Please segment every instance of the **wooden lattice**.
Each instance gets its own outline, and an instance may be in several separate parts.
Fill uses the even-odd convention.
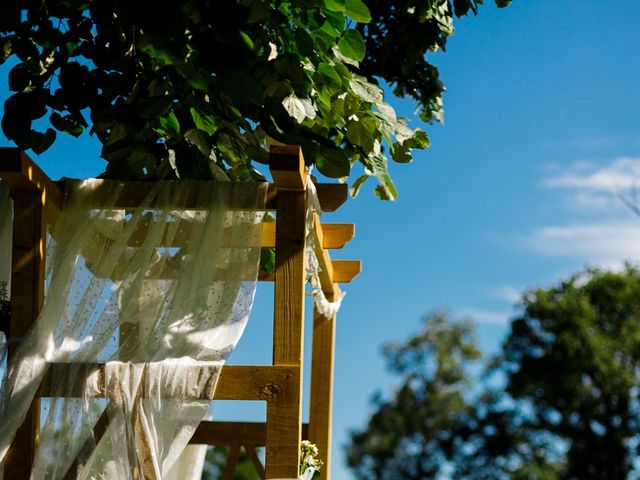
[[[267,208],[276,212],[276,223],[264,223],[262,246],[276,249],[276,273],[260,273],[259,281],[275,281],[272,365],[254,366],[224,366],[212,400],[259,400],[267,403],[267,419],[266,423],[244,422],[201,422],[190,443],[230,446],[230,454],[222,479],[231,479],[242,448],[246,452],[262,478],[297,478],[301,438],[307,438],[318,446],[319,456],[325,463],[321,478],[329,479],[331,440],[331,427],[335,318],[326,318],[314,310],[309,424],[302,424],[304,343],[306,180],[307,174],[300,147],[283,146],[272,148],[270,166],[274,182],[268,185]],[[52,182],[25,153],[13,148],[0,148],[0,179],[8,185],[14,204],[13,242],[10,323],[2,326],[9,340],[9,357],[14,352],[16,340],[21,338],[38,316],[44,299],[44,270],[47,225],[54,225],[64,207],[64,182]],[[328,250],[343,247],[354,235],[354,224],[321,224],[316,217],[315,251],[320,263],[322,289],[330,301],[339,294],[338,283],[351,281],[360,271],[360,261],[331,260]],[[5,479],[29,479],[34,452],[37,445],[40,405],[36,398],[5,459]],[[324,212],[334,211],[347,200],[347,186],[342,184],[318,184],[316,188]],[[135,208],[149,188],[149,182],[129,182],[120,207]],[[41,384],[39,398],[56,396],[56,388],[48,374]],[[93,429],[97,439],[105,433],[107,419],[105,414]],[[262,466],[255,450],[262,446],[266,447],[266,466]],[[85,365],[87,374],[101,370],[101,364]],[[75,464],[65,478],[76,478]],[[100,201],[100,188],[95,195],[96,207]],[[53,364],[49,369],[62,369],[66,366]],[[145,233],[140,231],[140,242],[144,241]]]

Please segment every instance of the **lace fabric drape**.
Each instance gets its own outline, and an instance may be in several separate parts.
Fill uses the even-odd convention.
[[[0,405],[0,454],[3,458],[44,377],[56,395],[42,400],[42,426],[32,474],[33,480],[65,478],[69,473],[80,479],[133,479],[134,472],[146,479],[166,478],[210,404],[204,399],[212,395],[221,366],[232,351],[244,329],[253,302],[260,256],[261,216],[266,188],[246,184],[199,182],[158,182],[147,194],[139,208],[130,211],[119,207],[126,188],[117,182],[85,181],[72,185],[69,200],[51,236],[47,251],[46,299],[41,314],[12,359]],[[101,182],[100,208],[89,208],[96,200],[96,187]]]

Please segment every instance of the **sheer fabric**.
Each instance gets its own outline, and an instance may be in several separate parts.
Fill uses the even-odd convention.
[[[208,409],[220,368],[233,349],[245,327],[254,297],[260,255],[261,217],[267,185],[202,182],[160,182],[154,185],[137,210],[124,210],[120,205],[129,193],[121,183],[89,180],[71,186],[67,203],[49,242],[47,253],[46,299],[42,312],[30,333],[23,339],[11,363],[0,405],[0,457],[4,457],[43,378],[53,396],[42,400],[42,428],[31,479],[61,479],[69,474],[80,479],[130,479],[136,474],[145,479],[165,479]]]
[[[307,281],[310,286],[310,292],[314,299],[314,303],[316,310],[326,318],[331,318],[335,316],[340,308],[344,297],[346,293],[342,291],[333,301],[329,301],[323,291],[319,275],[321,268],[315,252],[314,244],[315,240],[315,227],[314,212],[319,216],[323,214],[315,186],[310,177],[310,169],[307,178],[307,192],[306,243],[305,247],[306,251],[306,271]]]

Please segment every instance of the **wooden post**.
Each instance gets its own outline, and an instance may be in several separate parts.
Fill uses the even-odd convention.
[[[12,269],[11,292],[11,318],[8,337],[9,349],[9,362],[15,351],[16,345],[28,331],[40,312],[44,298],[46,231],[43,208],[42,193],[35,191],[22,191],[12,192],[14,206]],[[35,399],[32,404],[23,423],[12,442],[12,446],[5,459],[4,472],[5,478],[20,480],[29,478],[38,440],[40,400]]]
[[[330,479],[333,388],[335,339],[336,317],[326,318],[314,308],[311,378],[309,433],[309,440],[318,447],[318,456],[324,463],[319,479],[325,480]]]
[[[10,362],[18,342],[28,331],[40,313],[44,298],[46,235],[46,224],[56,222],[64,203],[64,193],[25,153],[16,148],[0,148],[0,178],[9,188],[14,204],[12,265],[11,276],[11,317],[7,334]],[[4,478],[18,480],[29,479],[38,439],[40,402],[35,398],[22,425],[17,432],[10,449],[5,458],[4,471]]]
[[[278,189],[276,215],[276,251],[273,350],[273,364],[295,367],[298,372],[298,380],[287,395],[277,396],[267,403],[267,415],[266,478],[297,478],[299,474],[300,447],[302,423],[302,378],[304,310],[306,213],[306,173],[300,147],[274,147],[271,152],[271,171]]]

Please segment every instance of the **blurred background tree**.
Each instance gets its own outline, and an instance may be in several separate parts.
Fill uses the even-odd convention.
[[[203,472],[202,480],[216,480],[222,477],[226,463],[229,451],[229,447],[213,446],[209,446],[207,450]],[[242,449],[233,476],[234,480],[261,480],[246,452]]]
[[[455,443],[457,418],[470,415],[471,407],[465,396],[470,386],[469,368],[479,360],[480,353],[476,346],[471,323],[464,321],[452,321],[446,312],[433,312],[424,317],[424,329],[401,344],[389,343],[384,347],[384,356],[389,370],[400,378],[398,388],[388,397],[379,392],[374,396],[373,405],[375,410],[364,429],[352,433],[347,453],[348,464],[360,479],[422,479],[437,478],[446,468],[446,462]]]
[[[628,479],[639,472],[635,467],[640,453],[640,271],[628,265],[622,272],[587,270],[549,288],[529,290],[522,297],[519,315],[512,320],[510,332],[499,354],[489,362],[481,374],[474,367],[479,357],[470,324],[451,321],[441,314],[428,315],[423,331],[400,346],[385,347],[385,356],[391,371],[402,378],[399,387],[388,396],[377,395],[373,402],[374,412],[364,430],[353,433],[347,454],[349,464],[359,478],[437,478],[444,473],[456,479]]]

